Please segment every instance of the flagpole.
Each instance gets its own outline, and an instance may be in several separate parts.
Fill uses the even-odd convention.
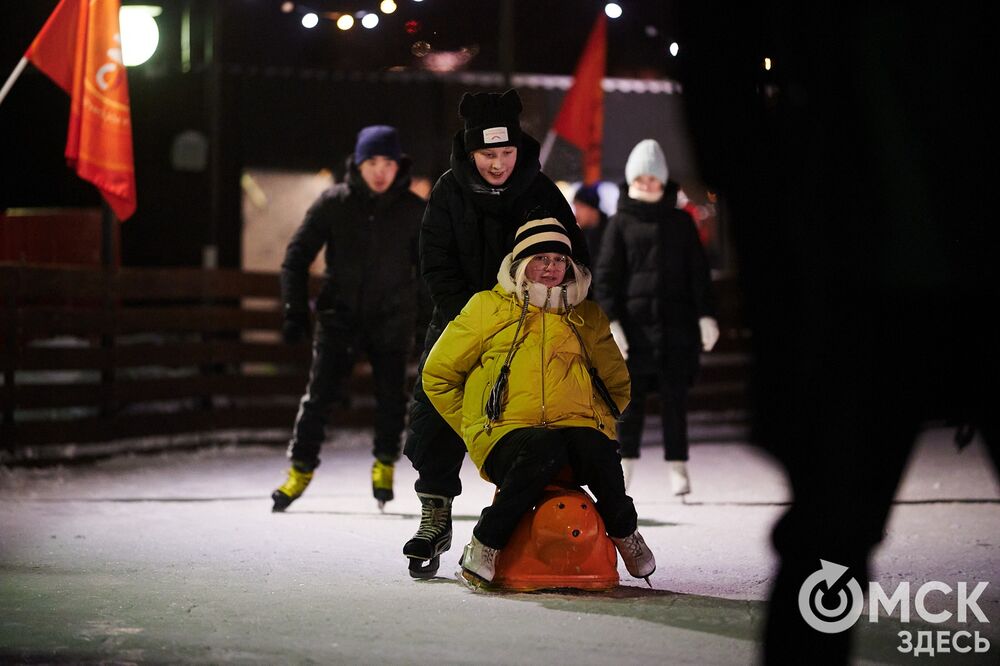
[[[28,62],[27,57],[22,57],[0,90],[0,105],[8,93],[25,68]]]
[[[541,169],[544,169],[556,138],[556,133],[553,129],[549,129],[540,150],[539,159]]]

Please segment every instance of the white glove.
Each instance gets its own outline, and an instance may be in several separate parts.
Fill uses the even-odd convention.
[[[701,339],[703,350],[707,352],[711,351],[719,339],[720,333],[716,320],[711,317],[700,317],[699,324]]]
[[[627,360],[628,356],[628,351],[629,345],[623,329],[619,321],[614,321],[610,322],[610,330],[615,342],[619,348],[623,358]]]

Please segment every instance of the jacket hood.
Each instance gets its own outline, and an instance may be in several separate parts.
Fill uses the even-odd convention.
[[[540,144],[526,133],[522,133],[517,159],[513,173],[503,185],[495,187],[486,182],[480,175],[469,155],[464,143],[464,131],[458,131],[453,138],[450,166],[461,188],[475,195],[479,195],[489,200],[498,199],[505,201],[511,201],[527,189],[541,170],[539,159],[540,151]]]
[[[582,265],[577,264],[570,259],[571,265],[575,279],[562,285],[546,288],[543,284],[527,281],[530,305],[545,309],[547,305],[555,307],[555,312],[564,313],[561,291],[565,286],[567,301],[571,309],[579,304],[585,299],[590,287],[592,279],[590,271]],[[508,254],[502,262],[497,276],[499,289],[520,301],[514,278],[511,274],[511,268],[513,264],[513,254]]]

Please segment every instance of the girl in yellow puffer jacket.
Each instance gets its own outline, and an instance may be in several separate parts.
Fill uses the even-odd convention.
[[[607,318],[595,302],[584,300],[590,286],[590,271],[572,261],[572,247],[564,228],[554,217],[529,221],[517,230],[513,252],[504,259],[498,274],[499,283],[493,290],[476,293],[443,333],[426,358],[422,378],[424,390],[438,412],[463,439],[481,475],[499,487],[493,504],[485,508],[462,557],[463,575],[475,583],[492,581],[496,553],[505,546],[522,515],[532,507],[556,473],[568,463],[578,483],[588,486],[596,498],[598,510],[631,575],[646,578],[655,570],[655,559],[636,529],[637,517],[632,500],[626,495],[615,435],[615,420],[628,404],[630,381],[626,365],[612,336]]]

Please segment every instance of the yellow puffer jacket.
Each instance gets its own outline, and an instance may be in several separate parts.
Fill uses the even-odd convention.
[[[423,389],[439,413],[464,440],[474,463],[480,469],[496,442],[513,430],[530,427],[592,427],[615,439],[615,420],[607,406],[594,390],[580,343],[566,320],[571,317],[592,361],[619,409],[623,411],[629,402],[630,380],[626,365],[610,332],[609,321],[596,303],[575,297],[579,302],[567,312],[558,306],[542,307],[530,305],[512,358],[506,396],[500,418],[489,424],[485,411],[486,400],[511,347],[522,309],[521,300],[513,295],[513,280],[504,280],[505,271],[501,267],[501,282],[493,290],[476,293],[458,316],[447,327],[426,358],[422,377]],[[559,287],[551,288],[551,300],[558,302]],[[585,296],[587,286],[574,290]]]

